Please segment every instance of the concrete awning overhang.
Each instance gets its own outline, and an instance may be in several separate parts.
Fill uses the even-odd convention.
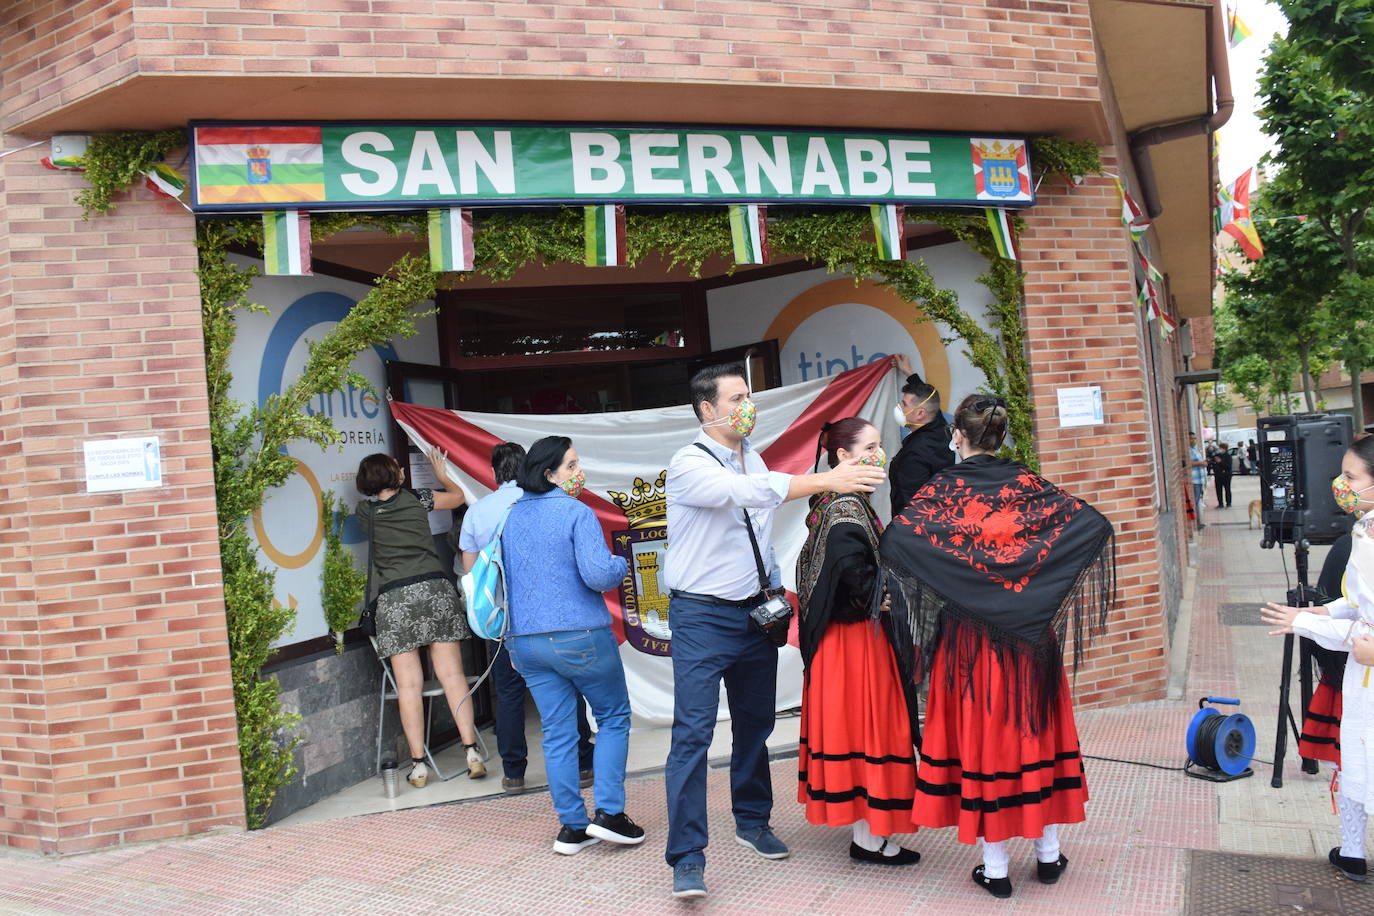
[[[1147,128],[1207,117],[1213,112],[1212,67],[1227,67],[1227,60],[1213,60],[1214,3],[1194,0],[1092,0],[1093,19],[1125,130],[1129,135]],[[1215,181],[1208,133],[1197,134],[1147,147],[1163,212],[1153,220],[1154,262],[1167,276],[1171,293],[1181,318],[1210,316],[1215,269],[1213,247],[1212,202]]]

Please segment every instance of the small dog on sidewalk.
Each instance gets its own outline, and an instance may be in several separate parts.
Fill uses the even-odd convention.
[[[1248,508],[1249,526],[1251,530],[1262,527],[1262,502],[1259,498],[1249,502]]]

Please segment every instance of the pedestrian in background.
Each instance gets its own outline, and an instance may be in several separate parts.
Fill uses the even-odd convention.
[[[495,697],[495,730],[498,749],[503,765],[502,787],[506,794],[517,795],[524,791],[528,752],[525,730],[525,681],[511,664],[508,653],[501,642],[488,641],[488,650],[491,655],[491,675]],[[514,442],[503,442],[493,446],[491,461],[497,489],[473,503],[464,516],[458,536],[458,549],[461,553],[464,573],[471,571],[479,553],[494,537],[506,512],[523,494],[517,482],[526,454],[524,447]],[[584,789],[591,785],[593,776],[593,750],[591,726],[587,719],[585,703],[579,694],[577,701],[579,784]]]
[[[474,715],[458,642],[471,637],[462,602],[435,549],[428,521],[428,511],[455,509],[466,501],[463,492],[447,475],[445,454],[434,448],[428,456],[436,478],[446,489],[404,489],[404,470],[390,455],[377,453],[361,460],[355,479],[356,488],[365,498],[356,508],[357,521],[370,540],[369,603],[375,602],[377,654],[389,660],[397,683],[399,712],[412,763],[407,780],[418,789],[427,784],[422,693],[425,677],[419,649],[428,647],[431,664],[444,692],[465,749],[469,778],[478,779],[487,774],[478,746]]]
[[[1202,529],[1206,527],[1203,521],[1203,496],[1205,489],[1207,470],[1207,462],[1198,448],[1196,434],[1190,433],[1189,464],[1193,489],[1194,502],[1198,529]]]
[[[1209,459],[1209,463],[1217,499],[1217,508],[1230,508],[1232,503],[1231,488],[1233,471],[1232,462],[1232,457],[1228,448],[1223,445],[1212,452]]]
[[[889,468],[889,492],[892,516],[899,514],[913,496],[934,473],[953,464],[955,457],[950,447],[950,428],[942,412],[940,394],[934,386],[927,383],[917,374],[910,372],[910,363],[904,355],[898,355],[896,364],[907,371],[899,402],[893,410],[899,425],[910,431],[891,460]]]
[[[561,826],[553,846],[555,852],[569,856],[602,839],[627,846],[642,843],[645,831],[626,815],[624,783],[630,725],[630,707],[624,672],[603,593],[619,585],[627,573],[626,559],[612,555],[592,510],[579,500],[587,479],[569,438],[551,435],[532,444],[517,483],[526,494],[513,503],[501,539],[509,619],[507,642],[514,667],[522,675],[539,709],[550,792]],[[590,821],[580,792],[577,750],[579,693],[589,702],[599,730],[594,749],[594,814]]]

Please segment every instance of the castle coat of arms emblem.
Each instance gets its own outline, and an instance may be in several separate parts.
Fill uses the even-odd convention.
[[[260,184],[271,183],[271,175],[270,150],[266,147],[259,145],[247,149],[247,163],[248,169],[247,176],[249,183]]]
[[[647,655],[670,656],[671,633],[668,623],[669,595],[661,588],[660,573],[667,533],[666,514],[666,469],[651,482],[636,477],[629,493],[608,492],[612,500],[625,514],[629,528],[613,532],[610,539],[612,552],[627,559],[629,570],[620,588],[626,641]]]
[[[971,141],[976,197],[980,200],[1030,200],[1032,194],[1025,142],[1017,140],[975,139]]]

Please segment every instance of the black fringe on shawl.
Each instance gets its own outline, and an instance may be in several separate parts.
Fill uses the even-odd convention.
[[[961,690],[966,696],[974,691],[974,670],[984,639],[1015,688],[1015,702],[1007,703],[1015,725],[1024,732],[1036,735],[1045,728],[1058,699],[1065,641],[1073,638],[1073,671],[1076,676],[1085,650],[1094,636],[1103,631],[1116,593],[1115,535],[1109,531],[1094,546],[1094,558],[1086,564],[1040,640],[1033,643],[997,627],[948,596],[884,563],[882,576],[892,600],[888,633],[899,647],[898,662],[905,688],[914,692],[928,676],[935,652],[942,644],[950,647],[947,687],[962,681]]]

